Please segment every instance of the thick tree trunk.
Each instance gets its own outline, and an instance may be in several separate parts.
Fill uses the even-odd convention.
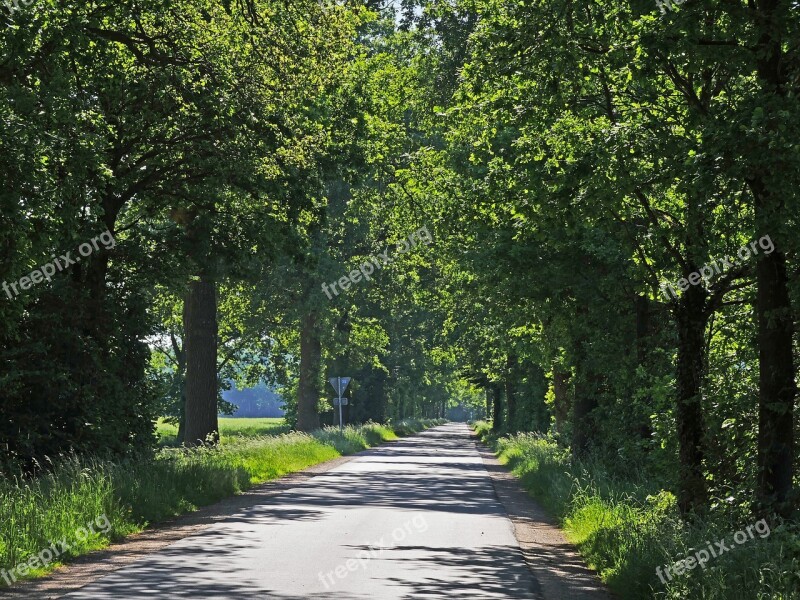
[[[510,434],[518,431],[517,414],[517,394],[515,381],[517,370],[517,358],[513,355],[508,355],[506,365],[506,375],[505,386],[507,421],[507,430]]]
[[[485,395],[485,406],[486,418],[488,419],[492,413],[492,405],[491,394],[490,390],[487,386],[485,389],[484,387]]]
[[[107,290],[106,285],[109,266],[109,251],[101,244],[98,250],[94,251],[91,256],[80,264],[73,267],[77,272],[81,269],[85,269],[85,280],[83,284],[88,292],[86,303],[87,309],[84,313],[85,319],[83,326],[86,333],[94,338],[102,348],[106,347],[113,328],[106,305]],[[119,198],[112,196],[107,196],[102,199],[102,223],[109,232],[114,232],[117,218],[124,204]]]
[[[786,258],[778,235],[771,254],[760,256],[756,265],[758,336],[760,377],[759,404],[758,467],[756,498],[759,512],[775,512],[787,517],[791,511],[790,499],[793,485],[794,463],[794,405],[797,392],[792,348],[793,319],[788,288]],[[759,82],[765,95],[786,99],[791,89],[787,84],[786,58],[784,54],[786,25],[789,5],[778,0],[765,0],[758,4],[759,25],[762,29],[757,46]],[[770,173],[755,173],[748,182],[754,195],[757,230],[763,235],[785,223],[786,211],[782,193],[771,190],[771,186],[777,186],[786,169],[783,155],[766,145],[762,152],[770,157]],[[772,111],[767,122],[769,131],[779,140],[783,117]],[[766,162],[760,154],[756,158],[762,165]]]
[[[310,312],[303,317],[301,322],[299,383],[298,387],[297,430],[309,432],[319,428],[320,424],[318,409],[319,394],[318,383],[321,361],[321,343],[318,328],[318,318],[316,313]],[[338,425],[338,407],[335,409],[335,421]]]
[[[792,488],[794,453],[794,405],[796,394],[792,348],[793,325],[787,286],[786,257],[776,250],[768,256],[761,259],[757,266],[758,291],[757,296],[759,360],[760,372],[757,500],[761,508],[787,516],[791,509],[789,499]]]
[[[689,286],[674,308],[678,332],[677,364],[676,383],[677,387],[676,414],[679,449],[679,468],[678,505],[682,514],[703,511],[707,502],[707,490],[703,467],[705,427],[701,401],[702,397],[703,369],[705,362],[705,332],[708,319],[705,290],[700,286]]]
[[[186,406],[185,441],[186,445],[195,445],[205,443],[215,443],[219,440],[218,415],[217,338],[218,334],[216,286],[215,282],[206,276],[201,276],[199,280],[190,282],[188,296],[184,306],[184,321],[186,364]]]
[[[528,404],[530,413],[524,415],[527,425],[534,431],[541,433],[547,432],[550,426],[550,414],[546,402],[546,395],[549,384],[544,371],[538,364],[531,364],[528,370],[528,378],[527,393],[530,394],[530,399]]]
[[[592,414],[598,405],[595,377],[590,377],[589,373],[578,371],[575,377],[575,395],[573,403],[572,453],[574,458],[578,459],[584,457],[590,449],[595,428],[592,418]]]
[[[359,401],[359,406],[356,414],[355,406],[347,406],[352,409],[353,418],[365,421],[371,419],[378,423],[384,423],[388,415],[386,414],[387,398],[386,393],[387,377],[386,372],[382,369],[363,369],[356,377],[360,375],[367,384],[359,388],[359,395],[362,401]],[[345,373],[345,371],[337,371],[337,373]]]
[[[588,337],[585,331],[577,338],[575,346],[575,366],[574,395],[572,409],[572,454],[574,459],[584,458],[592,445],[596,430],[593,414],[598,405],[598,395],[602,376],[592,371],[587,351]],[[588,326],[590,322],[588,318],[588,306],[578,306],[578,318],[582,321],[579,326],[584,327]]]
[[[490,383],[490,387],[492,395],[493,409],[493,419],[492,430],[496,433],[502,432],[503,426],[503,407],[500,384],[494,383]]]
[[[637,364],[647,372],[649,351],[651,342],[651,331],[650,306],[649,300],[646,296],[640,295],[635,298],[636,330],[636,342]],[[649,442],[653,432],[649,420],[643,420],[642,422],[634,424],[635,432],[642,440]],[[646,396],[642,400],[648,408],[652,408],[652,397]],[[648,450],[649,446],[646,445],[643,447]]]
[[[515,433],[518,429],[516,423],[516,392],[514,384],[509,378],[505,382],[504,386],[506,401],[507,423],[506,429],[508,433]]]
[[[571,446],[573,458],[579,459],[584,457],[592,445],[593,439],[596,433],[596,429],[592,414],[598,405],[598,395],[601,377],[591,366],[588,353],[589,335],[587,329],[592,326],[588,304],[579,304],[576,308],[576,319],[579,332],[575,341],[574,354],[575,369],[574,390],[574,395],[572,407],[572,441]]]
[[[765,513],[774,512],[787,517],[791,511],[790,498],[793,486],[794,460],[794,405],[797,394],[792,344],[794,329],[793,317],[788,289],[786,258],[778,242],[773,241],[774,249],[770,254],[758,257],[756,268],[757,291],[756,308],[758,324],[759,368],[759,421],[756,498],[759,511]],[[765,228],[769,222],[777,222],[777,215],[783,208],[782,202],[773,198],[760,180],[751,181],[751,187],[756,197],[756,216]]]

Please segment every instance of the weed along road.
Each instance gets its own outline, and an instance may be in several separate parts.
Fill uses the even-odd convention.
[[[551,594],[529,567],[503,503],[499,501],[492,478],[465,424],[448,424],[385,446],[366,451],[355,458],[278,495],[166,547],[63,597],[77,600],[177,598],[230,599],[374,599],[459,598],[493,599],[562,597]]]

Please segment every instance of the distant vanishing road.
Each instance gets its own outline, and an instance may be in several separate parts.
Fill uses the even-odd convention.
[[[363,453],[351,460],[191,536],[185,538],[63,597],[90,600],[174,598],[211,599],[369,599],[474,598],[478,599],[545,598],[539,581],[527,566],[504,507],[498,499],[491,478],[465,424],[449,424]]]

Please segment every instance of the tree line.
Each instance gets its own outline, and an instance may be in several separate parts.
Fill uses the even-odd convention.
[[[106,230],[115,235],[115,248],[102,248],[46,284],[0,304],[1,433],[8,464],[71,450],[126,454],[153,446],[153,419],[166,415],[180,424],[180,439],[188,444],[215,442],[225,386],[265,381],[280,386],[291,424],[306,431],[334,420],[326,377],[354,377],[348,421],[442,415],[453,402],[485,410],[498,433],[533,431],[552,434],[578,457],[598,456],[619,471],[641,470],[675,492],[684,515],[707,511],[733,496],[737,508],[790,515],[796,504],[796,369],[798,130],[798,13],[789,0],[687,2],[662,12],[656,3],[458,0],[346,3],[245,0],[149,1],[142,3],[41,3],[1,15],[7,27],[0,43],[2,215],[2,281],[11,281]],[[357,282],[348,275],[425,227],[431,238]],[[348,280],[335,295],[324,290],[344,274]]]

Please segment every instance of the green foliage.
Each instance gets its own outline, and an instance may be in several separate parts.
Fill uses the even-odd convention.
[[[683,522],[678,514],[674,495],[657,487],[652,481],[615,477],[601,463],[591,459],[575,463],[567,451],[547,437],[523,433],[498,439],[492,437],[489,423],[480,422],[475,425],[476,432],[496,449],[499,457],[514,473],[532,496],[560,521],[568,537],[618,597],[629,599],[672,598],[707,598],[717,600],[744,600],[748,598],[793,598],[800,594],[800,581],[796,575],[800,566],[796,525],[774,525],[768,537],[758,536],[709,561],[705,569],[695,568],[662,584],[655,568],[671,565],[713,542],[725,539],[730,541],[735,533],[753,522],[753,517],[745,512]]]

